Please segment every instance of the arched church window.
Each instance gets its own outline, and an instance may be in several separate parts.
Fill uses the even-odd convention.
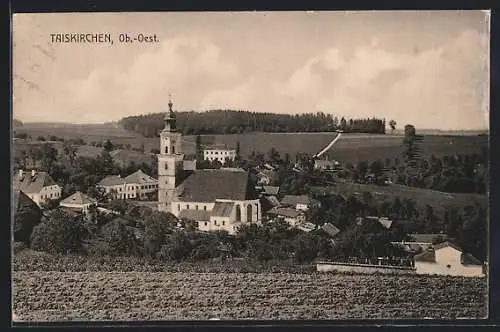
[[[165,153],[168,154],[169,152],[168,146],[166,146],[165,149]]]
[[[241,209],[239,205],[237,205],[236,208],[236,221],[239,222],[241,221]]]
[[[175,146],[172,146],[172,154],[175,154]]]
[[[168,170],[168,163],[165,163],[165,170]]]
[[[247,207],[247,221],[250,222],[252,221],[252,206],[250,203]]]

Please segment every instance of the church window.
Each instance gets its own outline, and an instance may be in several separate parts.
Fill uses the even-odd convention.
[[[169,153],[168,148],[168,146],[166,146],[165,149],[165,153],[168,154]]]
[[[177,206],[178,208],[178,210],[179,212],[181,207],[179,203]]]
[[[236,221],[239,221],[237,222],[241,221],[241,209],[239,205],[237,205],[236,208]]]
[[[175,154],[175,146],[172,146],[172,154]]]
[[[252,221],[252,205],[249,204],[247,207],[247,221],[250,222]]]
[[[168,170],[168,163],[165,163],[165,170]]]

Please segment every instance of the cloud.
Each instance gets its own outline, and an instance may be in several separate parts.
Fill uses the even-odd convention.
[[[107,121],[129,115],[162,111],[168,101],[168,94],[181,95],[183,100],[188,100],[193,97],[199,100],[202,95],[198,91],[205,92],[230,86],[238,76],[238,70],[234,63],[223,57],[218,46],[208,40],[197,38],[180,37],[163,41],[156,49],[138,55],[129,66],[99,66],[92,70],[88,76],[78,79],[71,79],[59,89],[51,89],[47,84],[45,98],[51,94],[56,95],[51,106],[55,109],[66,109],[58,121],[74,121],[75,117],[84,122],[94,122]],[[197,106],[195,101],[191,107]]]
[[[485,106],[488,99],[488,47],[486,38],[474,30],[464,30],[457,36],[440,47],[413,54],[392,52],[379,47],[374,38],[369,45],[360,46],[356,49],[352,58],[344,59],[336,49],[330,49],[307,60],[304,65],[294,71],[285,82],[276,85],[275,91],[284,96],[293,96],[305,104],[307,99],[310,110],[318,107],[322,110],[352,117],[376,116],[394,118],[400,123],[407,122],[426,128],[441,127],[458,128],[482,127],[486,125],[484,119]]]

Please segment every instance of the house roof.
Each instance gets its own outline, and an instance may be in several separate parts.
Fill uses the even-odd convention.
[[[121,185],[126,183],[125,180],[118,175],[108,175],[98,183],[98,185],[105,186],[110,186]]]
[[[294,218],[302,214],[303,213],[302,211],[298,211],[294,209],[290,208],[285,208],[275,207],[268,211],[269,215],[270,214],[281,216]]]
[[[333,237],[337,235],[340,231],[337,227],[330,223],[326,223],[320,228],[328,234]]]
[[[316,160],[315,161],[315,165],[320,166],[332,166],[334,163],[334,161],[326,160],[322,159],[318,159]]]
[[[439,233],[433,234],[423,234],[419,233],[417,234],[409,234],[409,236],[413,242],[423,243],[427,243],[432,244],[435,238],[440,237],[441,237],[446,240],[449,237],[445,234],[437,234]]]
[[[433,246],[434,250],[438,250],[446,247],[450,247],[453,248],[458,251],[463,252],[463,250],[458,246],[451,242],[447,241],[434,245]]]
[[[262,189],[264,194],[267,195],[277,195],[279,193],[279,189],[281,189],[277,186],[263,186]]]
[[[186,170],[196,170],[196,160],[183,160],[183,169]]]
[[[34,177],[31,176],[31,172],[24,172],[22,179],[19,173],[16,173],[14,180],[14,182],[18,185],[20,190],[27,194],[32,193],[38,193],[45,187],[52,186],[57,184],[51,177],[47,172],[36,172]]]
[[[470,254],[462,254],[461,259],[461,264],[466,265],[482,265],[482,263],[481,261]]]
[[[302,204],[306,205],[310,204],[310,200],[308,196],[306,195],[287,195],[282,199],[281,204],[284,205],[295,206],[298,204]]]
[[[387,219],[389,218],[381,217],[383,218],[379,218],[378,220],[381,225],[387,229],[389,229],[390,228],[392,224],[392,220]]]
[[[179,219],[184,219],[196,221],[208,221],[210,220],[211,212],[202,210],[200,210],[182,209],[179,214]]]
[[[245,200],[249,196],[248,177],[248,173],[244,171],[209,170],[197,170],[184,181],[182,185],[179,200],[187,202],[214,202],[218,199]]]
[[[141,170],[139,170],[124,178],[125,183],[130,184],[140,184],[156,182],[158,181],[154,178],[146,174]]]
[[[414,256],[414,260],[416,261],[425,262],[435,262],[435,251],[431,249],[429,249],[427,250]]]
[[[266,196],[265,198],[269,203],[271,205],[275,207],[281,206],[280,205],[280,203],[278,199],[274,196]]]
[[[212,216],[219,217],[229,217],[231,214],[234,206],[234,202],[216,202],[213,209],[212,210]]]
[[[316,225],[315,225],[311,223],[307,222],[303,224],[298,226],[299,229],[303,231],[308,232],[312,231],[316,229]]]
[[[60,202],[61,205],[68,204],[79,204],[77,205],[93,204],[97,202],[96,200],[84,194],[79,191],[78,191],[64,199]]]

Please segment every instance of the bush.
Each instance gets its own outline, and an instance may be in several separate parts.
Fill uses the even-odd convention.
[[[35,227],[31,235],[31,248],[35,250],[46,251],[52,253],[79,252],[82,247],[82,237],[84,232],[81,224],[66,213],[59,210],[54,212],[48,221],[41,223]]]
[[[138,243],[133,233],[126,228],[126,226],[121,223],[119,219],[116,219],[103,226],[101,230],[101,234],[103,239],[108,246],[109,254],[113,255],[128,254],[137,254],[139,251]]]

